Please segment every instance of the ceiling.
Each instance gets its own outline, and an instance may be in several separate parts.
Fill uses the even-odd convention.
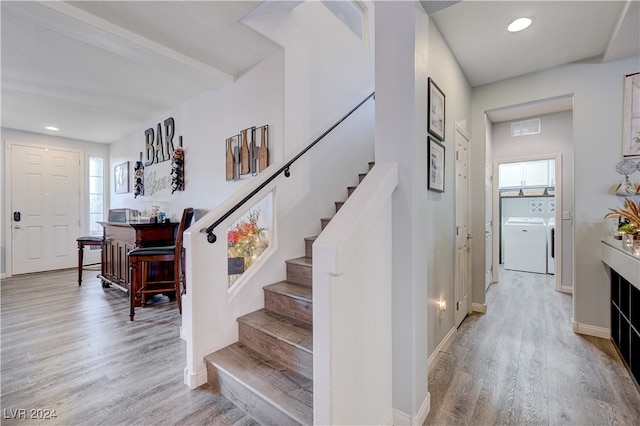
[[[283,1],[101,1],[43,2],[2,0],[1,4],[2,106],[2,126],[22,130],[108,144],[205,90],[220,90],[281,48],[241,23],[243,17],[261,7],[261,13],[293,8],[301,2]],[[575,61],[608,62],[640,54],[640,1],[424,1],[420,2],[431,16],[473,87]],[[534,23],[528,30],[514,34],[506,33],[506,25],[514,18],[522,15],[534,17]],[[44,130],[49,125],[59,127],[58,133]]]

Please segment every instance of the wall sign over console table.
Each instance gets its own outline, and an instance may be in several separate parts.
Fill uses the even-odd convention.
[[[172,116],[163,121],[164,127],[164,131],[165,137],[163,142],[163,131],[162,123],[157,123],[157,129],[155,133],[153,128],[145,129],[145,156],[146,160],[144,166],[148,166],[170,160],[175,150],[173,139],[175,132],[175,122]]]
[[[153,126],[145,130],[145,151],[140,153],[140,161],[135,162],[134,185],[134,196],[143,195],[151,196],[170,190],[172,195],[175,191],[183,191],[185,186],[185,152],[183,148],[182,136],[179,136],[178,146],[174,145],[175,127],[175,121],[173,117],[169,117],[162,122],[157,124],[155,132]],[[166,167],[154,167],[169,160],[171,160],[170,172]]]
[[[226,165],[226,180],[231,181],[238,180],[247,176],[254,176],[266,169],[269,164],[269,144],[268,125],[257,127],[251,127],[240,131],[240,133],[226,139],[226,153],[225,157]],[[258,133],[260,134],[258,142]]]

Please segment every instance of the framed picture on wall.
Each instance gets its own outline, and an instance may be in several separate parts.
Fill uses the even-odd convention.
[[[129,162],[127,161],[122,163],[115,165],[114,167],[114,186],[116,194],[129,192]]]
[[[443,141],[445,136],[445,95],[430,77],[428,79],[428,133],[440,141]]]
[[[445,168],[445,146],[436,140],[436,139],[429,137],[428,154],[428,189],[437,192],[444,192]]]
[[[625,75],[624,93],[623,124],[623,157],[634,156],[640,156],[640,72]]]

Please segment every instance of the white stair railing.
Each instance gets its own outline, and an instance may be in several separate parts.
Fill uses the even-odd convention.
[[[314,424],[391,424],[393,420],[392,397],[392,287],[392,195],[398,183],[398,168],[396,163],[376,164],[313,244],[313,271],[314,411]]]

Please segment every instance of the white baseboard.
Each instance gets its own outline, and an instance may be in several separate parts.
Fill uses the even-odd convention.
[[[486,303],[484,304],[476,303],[472,303],[472,310],[475,312],[484,313],[482,314],[486,313],[487,309],[487,307]]]
[[[414,416],[409,415],[399,410],[395,409],[393,411],[393,426],[421,426],[424,422],[430,410],[430,393],[427,392],[426,397],[416,415]]]
[[[453,327],[443,339],[438,346],[432,353],[428,359],[428,371],[431,371],[433,367],[439,358],[443,349],[447,347],[457,330],[457,327]]]
[[[194,374],[190,374],[187,368],[185,366],[184,373],[184,383],[191,389],[195,389],[200,386],[204,385],[207,381],[207,373],[206,369],[202,371],[197,372]]]
[[[575,333],[587,335],[607,339],[611,339],[611,333],[610,329],[576,322],[572,318],[572,329]]]

